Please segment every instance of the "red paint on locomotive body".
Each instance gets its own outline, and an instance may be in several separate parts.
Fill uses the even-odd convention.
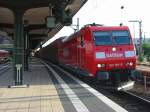
[[[135,69],[136,63],[136,57],[135,50],[130,32],[128,27],[124,26],[109,27],[97,26],[86,26],[76,33],[72,35],[66,39],[62,39],[63,42],[60,44],[62,44],[59,51],[59,58],[60,62],[65,64],[70,65],[76,68],[79,68],[88,72],[89,72],[90,76],[94,76],[95,77],[97,72],[100,71],[104,71],[119,70],[124,69],[131,70]]]
[[[115,84],[117,82],[127,82],[136,66],[136,54],[135,49],[129,29],[127,26],[111,26],[113,27],[98,26],[88,25],[72,35],[68,37],[59,38],[51,44],[41,50],[37,53],[38,57],[58,63],[62,65],[68,66],[72,68],[76,71],[82,75],[96,78],[100,80],[110,81]]]

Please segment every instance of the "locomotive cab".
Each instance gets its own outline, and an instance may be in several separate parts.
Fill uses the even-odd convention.
[[[134,70],[136,65],[136,54],[133,42],[128,27],[123,26],[121,27],[109,27],[93,28],[92,31],[94,54],[95,54],[93,58],[94,62],[93,73],[98,80],[109,81],[114,84],[114,83],[117,84],[123,83],[129,81],[131,74],[132,70]]]

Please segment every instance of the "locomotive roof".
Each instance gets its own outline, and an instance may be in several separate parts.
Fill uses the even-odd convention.
[[[82,29],[87,28],[89,28],[91,30],[128,30],[128,26],[86,26]]]
[[[76,32],[70,35],[71,36],[67,36],[63,38],[62,39],[63,44],[64,43],[70,40],[75,37],[76,34],[77,36],[79,32],[80,31]]]
[[[65,36],[60,38],[62,42],[66,42],[70,36]]]
[[[91,30],[92,31],[105,30],[126,30],[130,29],[126,26],[108,26],[96,25],[98,24],[94,25],[88,24],[87,26],[86,24],[83,28],[82,27],[80,31],[79,29],[79,31],[74,33],[69,36],[63,37],[62,40],[63,44],[64,43],[70,40],[72,40],[70,39],[77,37],[74,35],[78,35],[78,34],[82,29],[83,30],[87,28]]]

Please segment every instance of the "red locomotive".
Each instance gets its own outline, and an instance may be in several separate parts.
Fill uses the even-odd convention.
[[[79,31],[68,37],[58,39],[48,46],[42,49],[39,53],[39,57],[43,57],[46,59],[48,59],[63,65],[73,69],[81,75],[88,77],[93,77],[101,81],[105,82],[109,82],[114,85],[119,85],[124,84],[129,81],[132,71],[135,69],[136,65],[136,54],[135,49],[129,29],[127,26],[114,26],[110,27],[94,25],[87,25]]]
[[[4,63],[4,62],[8,61],[9,53],[8,51],[4,50],[0,50],[0,64]]]

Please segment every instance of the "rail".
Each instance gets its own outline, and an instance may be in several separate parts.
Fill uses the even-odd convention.
[[[8,71],[9,68],[10,70],[10,65],[9,67],[10,63],[6,63],[2,65],[0,65],[0,76],[1,76],[7,71]]]
[[[122,91],[125,93],[131,96],[136,98],[136,99],[145,103],[146,104],[150,105],[150,100],[143,98],[131,92],[127,91]]]
[[[150,81],[149,82],[150,76],[150,67],[148,66],[146,66],[142,64],[141,66],[137,66],[137,69],[143,77],[144,88],[144,92],[148,91],[147,90],[147,85]]]

